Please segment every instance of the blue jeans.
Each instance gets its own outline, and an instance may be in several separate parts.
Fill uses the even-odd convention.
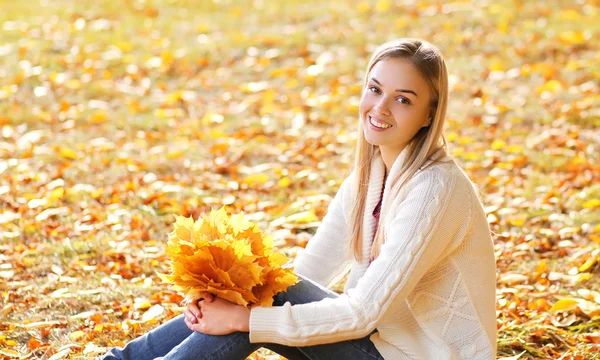
[[[214,360],[243,360],[261,347],[267,348],[291,360],[333,360],[337,359],[374,360],[383,360],[383,358],[369,339],[370,335],[363,338],[328,344],[298,347],[269,343],[249,343],[249,332],[236,332],[226,335],[216,336],[190,331],[186,325],[182,314],[130,342],[123,348],[113,348],[107,354],[98,358],[103,360],[118,359],[142,360],[147,359],[182,360],[186,359],[195,360],[205,359]],[[293,305],[313,302],[328,297],[332,298],[338,296],[338,294],[305,278],[300,277],[300,282],[288,288],[286,292],[281,292],[275,296],[273,306],[280,306],[289,301]]]

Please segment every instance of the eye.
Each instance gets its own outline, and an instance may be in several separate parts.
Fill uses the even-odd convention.
[[[408,99],[404,97],[400,97],[396,99],[396,100],[403,104],[408,105],[412,104],[410,103],[412,102]],[[369,86],[368,89],[370,91],[379,94],[380,92],[380,91],[377,87],[373,86]]]
[[[410,100],[406,99],[408,98],[403,97],[399,97],[397,100],[404,104],[410,105],[411,104]]]

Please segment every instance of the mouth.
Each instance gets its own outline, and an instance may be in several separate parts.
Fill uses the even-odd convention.
[[[368,120],[372,128],[373,128],[380,131],[388,129],[392,127],[392,125],[391,125],[375,119],[370,116],[368,116]]]

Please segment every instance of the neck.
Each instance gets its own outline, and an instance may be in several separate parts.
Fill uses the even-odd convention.
[[[399,155],[404,149],[406,147],[406,143],[401,146],[396,148],[392,148],[381,146],[379,148],[381,153],[382,159],[385,165],[385,173],[387,174],[392,167],[392,166]]]

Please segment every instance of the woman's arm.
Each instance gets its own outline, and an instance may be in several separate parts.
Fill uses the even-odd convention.
[[[349,246],[349,233],[344,208],[344,200],[349,195],[345,192],[350,191],[351,175],[342,184],[328,208],[328,212],[314,237],[309,242],[305,250],[294,261],[295,272],[325,286],[341,273],[350,261]],[[243,306],[237,305],[204,293],[200,296],[207,299],[197,302],[197,298],[189,304],[184,312],[186,325],[192,330],[212,335],[219,335],[228,334],[234,331],[249,331],[250,310]]]
[[[327,299],[317,302],[292,306],[288,303],[280,307],[264,308],[258,307],[251,310],[250,317],[250,342],[271,342],[294,346],[302,346],[328,343],[363,337],[373,331],[381,317],[393,301],[406,298],[421,278],[460,238],[461,231],[469,221],[469,208],[465,205],[470,196],[462,182],[458,187],[459,177],[454,171],[442,172],[428,171],[421,173],[413,179],[415,186],[409,190],[407,197],[398,205],[396,215],[390,224],[386,242],[382,247],[379,257],[373,261],[355,288],[335,299]]]
[[[316,282],[323,286],[327,286],[334,280],[340,277],[347,270],[352,259],[349,249],[350,243],[350,229],[348,225],[345,212],[349,205],[345,203],[351,190],[351,183],[354,174],[352,172],[343,182],[338,191],[329,205],[327,213],[324,218],[316,233],[309,241],[305,249],[300,252],[296,258],[293,264],[295,272]]]

